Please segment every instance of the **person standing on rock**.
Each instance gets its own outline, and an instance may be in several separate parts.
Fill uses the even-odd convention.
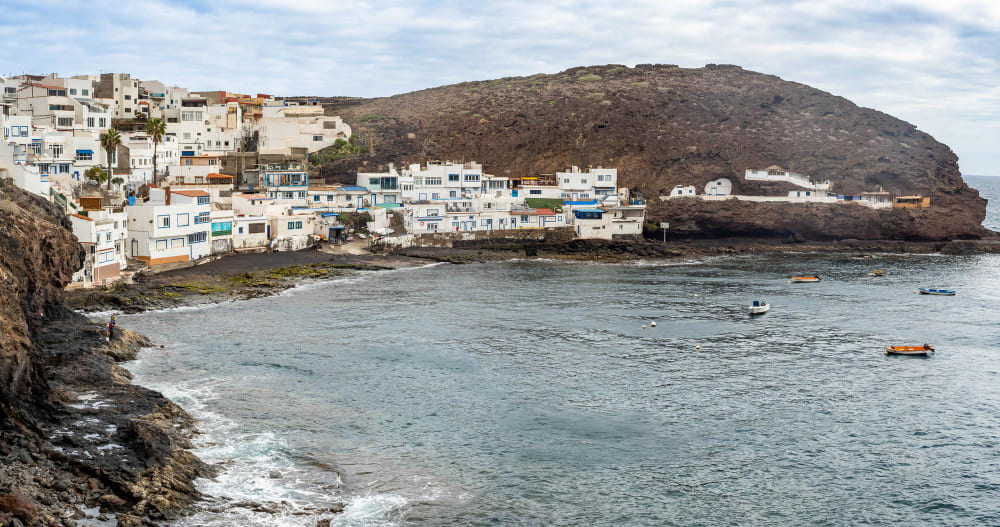
[[[116,327],[115,315],[111,315],[111,317],[110,321],[108,325],[108,339],[109,341],[113,339],[114,337],[115,325]]]

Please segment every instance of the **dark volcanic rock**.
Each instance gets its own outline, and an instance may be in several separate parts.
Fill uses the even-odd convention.
[[[130,384],[131,375],[115,361],[131,359],[148,340],[123,328],[110,343],[101,327],[66,308],[63,290],[74,270],[82,266],[83,250],[69,231],[64,213],[46,202],[7,183],[0,185],[0,269],[0,302],[0,451],[6,454],[0,466],[0,522],[15,524],[16,517],[30,525],[53,525],[66,522],[55,519],[78,505],[101,506],[147,518],[170,518],[199,497],[192,480],[213,473],[187,449],[192,418],[159,393]]]
[[[890,237],[933,240],[984,237],[985,200],[963,182],[953,151],[909,123],[811,87],[733,66],[711,65],[693,70],[666,65],[641,65],[634,68],[611,65],[566,70],[562,73],[463,83],[379,99],[333,102],[328,111],[342,116],[375,152],[328,162],[320,172],[330,180],[352,181],[358,168],[371,171],[390,161],[400,165],[434,159],[476,159],[497,175],[525,176],[552,172],[573,165],[617,166],[621,185],[633,188],[652,200],[679,184],[702,186],[718,176],[732,179],[735,193],[788,192],[743,181],[744,169],[776,164],[818,180],[831,180],[837,193],[854,193],[880,186],[897,195],[915,193],[932,197],[932,208],[925,212],[884,215],[858,208],[801,209],[794,213],[744,202],[686,204],[673,211],[676,199],[649,212],[651,221],[688,221],[694,236],[762,235],[783,238],[796,231],[811,239]],[[727,212],[721,218],[705,221],[724,208]]]

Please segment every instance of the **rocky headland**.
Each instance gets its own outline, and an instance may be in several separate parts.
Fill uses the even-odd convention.
[[[123,328],[109,341],[104,328],[69,310],[64,301],[64,288],[83,261],[83,250],[69,230],[68,220],[60,209],[7,183],[0,184],[0,278],[5,282],[0,292],[0,468],[0,525],[75,525],[92,520],[116,520],[120,527],[132,526],[172,517],[199,498],[193,479],[214,473],[188,450],[193,421],[185,412],[157,392],[130,384],[131,375],[117,363],[134,358],[139,349],[150,344],[145,338]]]
[[[995,234],[982,227],[986,201],[963,181],[955,153],[910,123],[809,86],[729,65],[712,65],[691,69],[668,65],[576,67],[559,73],[462,83],[377,99],[326,98],[327,113],[341,115],[352,127],[364,148],[362,153],[324,153],[319,171],[327,180],[353,183],[357,171],[374,171],[392,161],[398,166],[435,159],[476,160],[496,175],[531,176],[565,169],[572,165],[618,167],[620,184],[638,191],[649,200],[648,218],[653,222],[668,221],[674,234],[690,238],[783,238],[795,236],[817,241],[853,239],[930,241],[995,238]],[[679,199],[660,201],[675,185],[694,185],[700,191],[706,183],[722,176],[731,179],[736,194],[786,194],[777,184],[744,181],[744,169],[778,165],[820,181],[831,180],[835,193],[854,194],[881,187],[895,195],[918,194],[932,198],[929,210],[874,210],[865,207]]]

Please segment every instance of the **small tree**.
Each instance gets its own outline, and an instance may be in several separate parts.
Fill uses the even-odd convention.
[[[85,175],[87,179],[92,181],[96,184],[99,185],[107,180],[107,173],[102,169],[98,166],[93,166],[86,170]]]
[[[119,177],[114,177],[110,182],[116,185],[120,185],[124,184],[125,180],[123,178]]]
[[[154,170],[153,179],[153,184],[158,184],[157,155],[157,151],[158,143],[161,142],[166,133],[166,124],[161,118],[154,118],[146,122],[146,131],[153,143],[153,166]]]
[[[116,129],[112,128],[105,133],[101,134],[100,138],[100,142],[107,154],[108,174],[113,173],[111,165],[111,159],[116,150],[122,143],[120,134]],[[107,189],[110,189],[111,180],[108,180]]]

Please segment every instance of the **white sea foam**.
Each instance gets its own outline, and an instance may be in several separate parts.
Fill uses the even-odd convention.
[[[398,515],[400,510],[408,503],[407,499],[401,496],[390,494],[360,496],[351,500],[344,509],[343,513],[335,517],[330,526],[347,527],[379,527],[397,525],[396,520],[391,517]]]

